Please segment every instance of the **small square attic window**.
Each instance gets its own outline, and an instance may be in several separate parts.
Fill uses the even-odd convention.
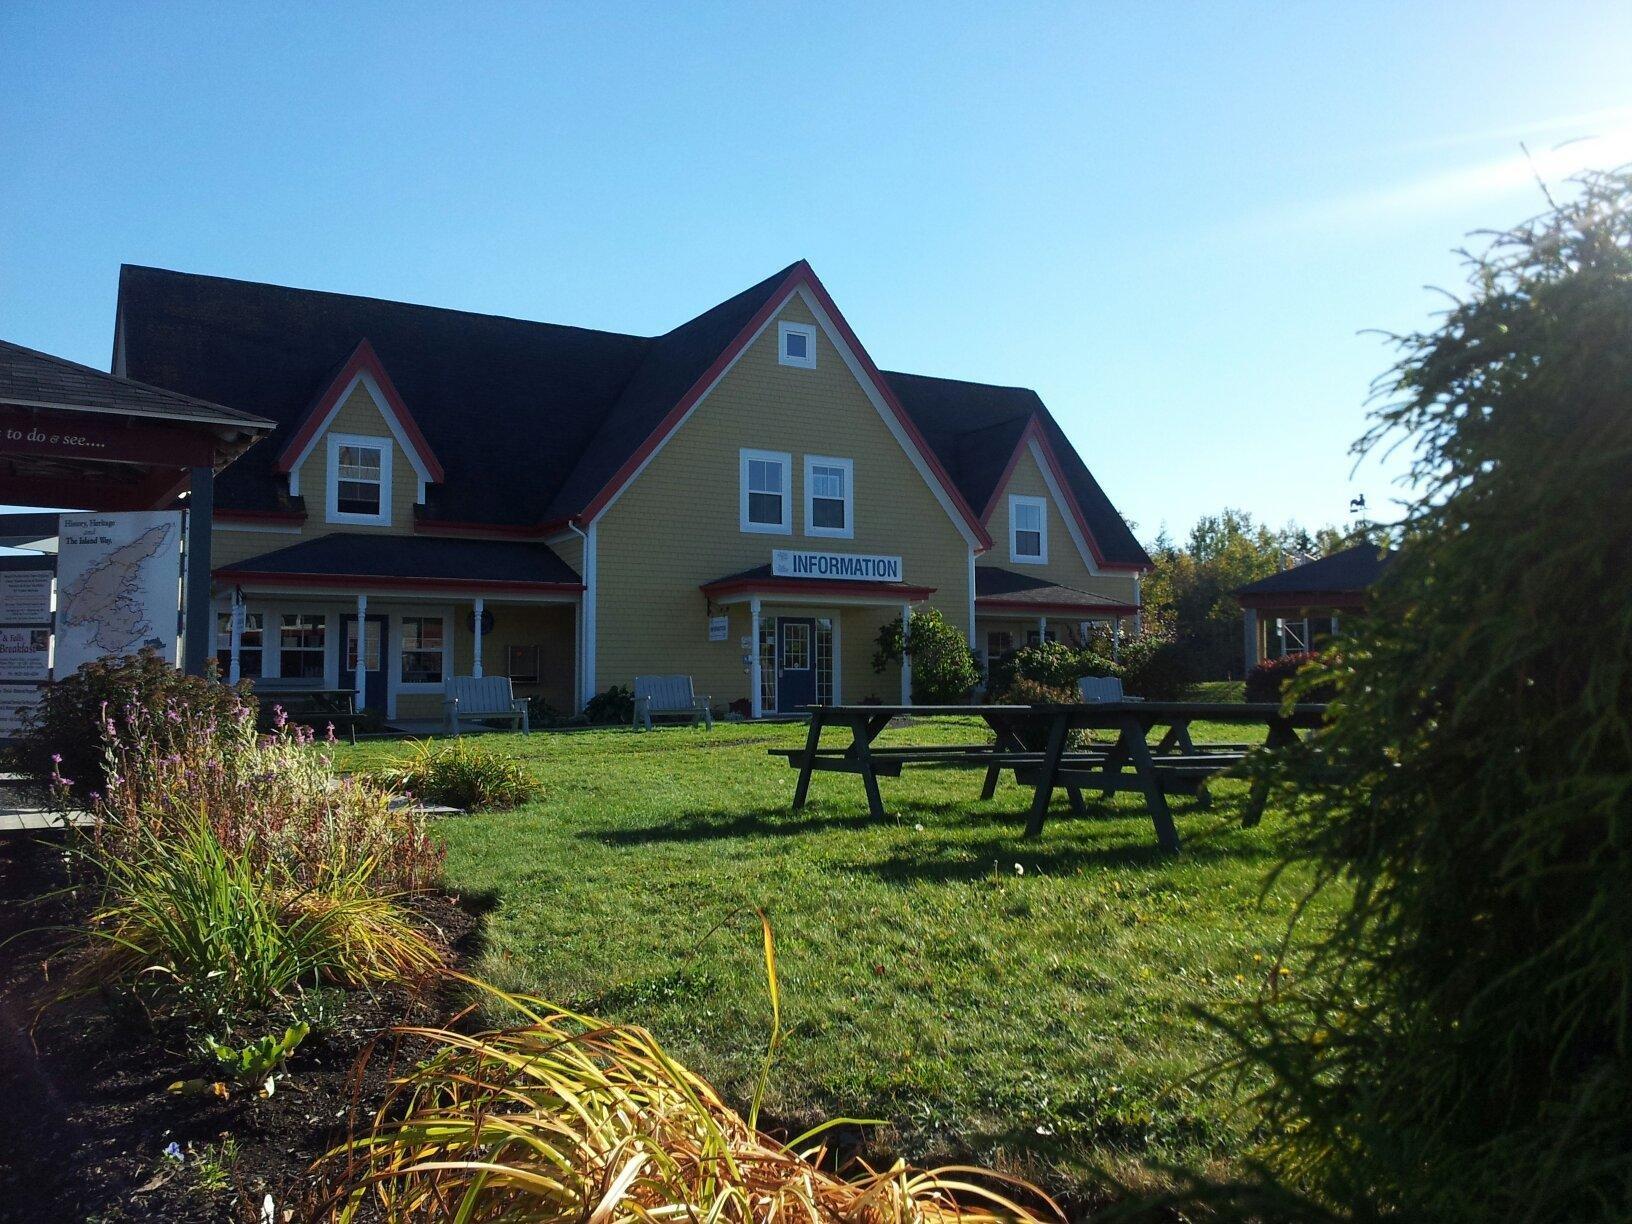
[[[783,322],[779,326],[779,364],[805,368],[814,368],[816,364],[816,329],[811,325]]]

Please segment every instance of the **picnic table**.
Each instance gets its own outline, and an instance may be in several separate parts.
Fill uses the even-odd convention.
[[[270,726],[273,707],[281,707],[289,721],[319,729],[331,725],[348,732],[352,743],[356,743],[356,727],[363,716],[355,709],[356,690],[351,688],[335,688],[273,679],[261,679],[253,684],[253,690],[261,705],[260,721],[265,726]]]
[[[906,764],[984,767],[986,776],[981,798],[991,798],[1002,770],[1013,770],[1017,781],[1034,789],[1025,835],[1040,836],[1055,789],[1066,789],[1074,810],[1083,811],[1081,790],[1092,787],[1107,796],[1120,791],[1142,791],[1161,847],[1175,851],[1180,843],[1167,802],[1168,794],[1186,794],[1206,802],[1206,782],[1260,747],[1273,750],[1296,741],[1298,730],[1319,727],[1324,720],[1325,705],[1302,704],[1285,711],[1277,704],[1128,700],[1050,705],[880,706],[814,706],[803,749],[772,749],[800,771],[792,807],[803,808],[813,772],[843,772],[861,775],[872,816],[885,817],[877,778],[898,776]],[[874,742],[893,718],[950,715],[979,716],[994,733],[994,743],[876,747]],[[1198,720],[1266,728],[1263,743],[1195,744],[1189,729]],[[1249,827],[1259,822],[1268,791],[1262,782],[1254,783],[1243,822]],[[1116,739],[1081,747],[1071,747],[1072,732],[1083,730],[1114,731]],[[850,743],[841,748],[821,748],[821,733],[830,726],[850,729]],[[1147,737],[1157,727],[1167,728],[1154,746]]]

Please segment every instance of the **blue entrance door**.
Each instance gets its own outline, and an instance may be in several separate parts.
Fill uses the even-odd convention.
[[[387,698],[385,665],[387,626],[387,617],[370,615],[365,617],[362,639],[364,667],[364,703],[367,709],[385,715]],[[354,687],[358,653],[357,617],[341,616],[344,647],[339,685],[342,689]]]
[[[777,709],[779,713],[792,713],[814,703],[816,698],[815,647],[815,621],[809,618],[778,618],[777,649]]]

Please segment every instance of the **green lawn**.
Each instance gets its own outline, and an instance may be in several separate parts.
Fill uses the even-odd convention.
[[[818,773],[806,811],[788,811],[796,774],[764,749],[801,742],[804,727],[722,724],[716,729],[489,736],[484,743],[520,754],[545,782],[544,797],[522,810],[444,819],[451,889],[489,901],[485,973],[494,981],[649,1028],[739,1104],[747,1101],[765,1048],[770,1017],[753,906],[765,909],[775,926],[787,1039],[771,1080],[766,1116],[793,1124],[842,1115],[888,1119],[879,1146],[921,1160],[964,1154],[1023,1163],[1063,1183],[1078,1160],[1226,1161],[1245,1142],[1224,1091],[1185,1080],[1223,1049],[1190,1008],[1229,1009],[1257,991],[1285,927],[1291,884],[1260,901],[1261,880],[1276,856],[1277,811],[1252,832],[1237,827],[1244,784],[1218,783],[1212,812],[1176,803],[1185,849],[1177,859],[1160,855],[1139,801],[1128,795],[1072,820],[1062,797],[1040,842],[1020,838],[1027,795],[1007,780],[991,802],[978,801],[979,772],[919,769],[881,783],[892,820],[871,822],[856,777]],[[979,737],[973,724],[934,719],[884,738],[956,742]],[[402,748],[382,742],[342,751],[341,765],[361,765]]]

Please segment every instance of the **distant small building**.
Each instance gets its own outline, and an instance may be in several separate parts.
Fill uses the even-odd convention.
[[[1244,664],[1249,671],[1262,660],[1311,649],[1319,640],[1337,633],[1341,615],[1365,609],[1368,590],[1383,572],[1393,554],[1370,543],[1364,543],[1271,575],[1237,590],[1236,596],[1244,611]]]

